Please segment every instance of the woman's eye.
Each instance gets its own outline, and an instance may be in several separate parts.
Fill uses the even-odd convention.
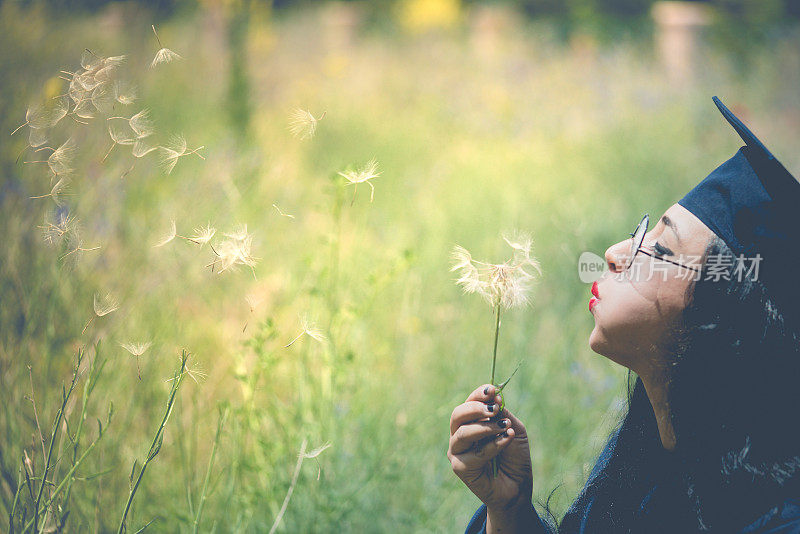
[[[653,244],[653,249],[655,253],[662,256],[671,255],[672,255],[672,251],[662,246],[658,243],[657,242]]]

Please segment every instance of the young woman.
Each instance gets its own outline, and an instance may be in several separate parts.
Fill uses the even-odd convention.
[[[467,534],[505,532],[548,533],[683,532],[800,533],[800,365],[800,226],[792,217],[800,207],[800,185],[751,132],[715,97],[714,102],[747,144],[663,214],[649,233],[647,215],[629,238],[610,247],[605,255],[609,270],[593,287],[589,308],[596,321],[588,342],[594,351],[629,369],[628,409],[600,455],[585,486],[558,525],[548,508],[541,518],[531,503],[533,478],[528,436],[524,424],[501,405],[493,385],[479,386],[451,415],[448,457],[456,474],[483,503],[467,526]],[[492,475],[491,458],[497,458],[497,476]],[[631,371],[637,376],[631,389]]]

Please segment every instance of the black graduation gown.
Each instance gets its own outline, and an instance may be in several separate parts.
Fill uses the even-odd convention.
[[[790,498],[764,511],[763,515],[752,521],[741,526],[737,534],[800,534],[800,496],[796,498]],[[582,502],[577,498],[566,514],[563,524],[569,525],[568,531],[558,534],[597,534],[599,526],[594,521],[590,521],[593,501],[592,499]],[[465,534],[486,534],[486,505],[481,505],[468,523]],[[612,453],[617,434],[609,441],[600,455],[587,480],[587,485],[594,479],[607,463]],[[538,516],[534,508],[533,523],[525,526],[523,531],[530,534],[556,534],[552,527]],[[657,484],[653,484],[639,505],[639,514],[646,515],[652,510],[649,505],[658,488]]]

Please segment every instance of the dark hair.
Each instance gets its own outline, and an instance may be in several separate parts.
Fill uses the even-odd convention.
[[[719,278],[703,275],[687,289],[687,307],[669,336],[670,367],[668,391],[671,418],[677,442],[675,450],[668,453],[661,444],[654,413],[640,378],[628,372],[627,410],[608,441],[616,441],[608,462],[586,486],[573,505],[576,510],[583,511],[588,501],[593,499],[587,532],[647,532],[738,531],[790,496],[800,496],[800,421],[796,421],[800,397],[800,335],[797,324],[787,324],[755,272],[735,269],[752,265],[744,258],[735,256],[727,245],[716,236],[709,241],[704,260],[715,255],[728,267]],[[582,516],[569,510],[557,529],[566,532],[576,531]],[[639,513],[639,504],[655,485],[647,514]],[[548,499],[545,508],[553,522]]]

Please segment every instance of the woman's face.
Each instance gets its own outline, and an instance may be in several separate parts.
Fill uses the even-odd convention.
[[[651,222],[651,228],[645,236],[640,249],[629,269],[631,238],[625,239],[606,249],[605,258],[609,269],[596,284],[597,299],[591,309],[596,324],[590,335],[589,343],[592,350],[628,368],[641,375],[660,363],[667,335],[688,303],[687,289],[693,285],[698,273],[647,255],[643,251],[683,264],[699,268],[707,245],[714,234],[694,215],[678,203],[671,206],[659,220]]]

